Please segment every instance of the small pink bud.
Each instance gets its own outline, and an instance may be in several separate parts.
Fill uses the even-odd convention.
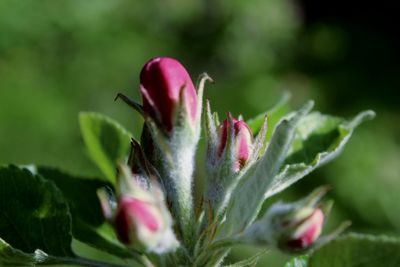
[[[127,197],[121,197],[118,204],[119,207],[114,222],[118,237],[121,242],[125,244],[130,245],[136,241],[142,239],[140,236],[144,236],[154,234],[161,228],[161,224],[160,217],[157,213],[157,210],[150,204],[135,198]]]
[[[180,101],[181,90],[184,90],[183,97],[184,97],[183,102],[190,120],[193,124],[197,118],[197,97],[194,85],[186,69],[175,59],[166,57],[158,57],[147,62],[143,68],[140,75],[140,83],[144,112],[146,113],[164,128],[169,133],[172,129],[174,124],[175,114]]]
[[[298,225],[296,230],[291,239],[287,240],[286,246],[294,250],[303,250],[309,248],[316,240],[320,236],[322,229],[324,221],[324,216],[323,212],[319,209],[315,209],[315,211],[299,225]]]
[[[323,205],[320,204],[320,200],[327,193],[328,187],[320,187],[315,190],[305,198],[293,203],[289,203],[277,202],[271,206],[261,219],[255,222],[246,230],[245,235],[249,242],[254,244],[271,245],[276,247],[283,251],[291,253],[303,253],[311,248],[319,246],[327,241],[327,236],[319,239],[325,222],[325,217],[329,212],[331,204],[327,203]]]
[[[250,129],[246,123],[242,120],[238,120],[232,117],[233,125],[234,136],[235,150],[235,157],[236,161],[235,162],[234,169],[236,172],[242,169],[245,165],[250,156],[252,147],[252,133]],[[229,123],[228,119],[225,119],[220,127],[220,142],[218,150],[218,156],[221,157],[226,147],[228,135],[228,131]]]

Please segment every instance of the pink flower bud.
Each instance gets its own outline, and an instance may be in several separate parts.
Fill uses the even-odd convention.
[[[272,205],[264,215],[263,217],[255,222],[246,230],[244,235],[249,243],[260,245],[269,245],[274,246],[285,252],[294,253],[302,253],[314,247],[319,246],[328,240],[332,238],[338,234],[331,234],[323,238],[319,239],[325,221],[325,217],[329,212],[331,205],[329,202],[324,205],[319,204],[321,199],[328,189],[327,187],[320,187],[315,190],[305,198],[293,203],[285,203],[279,202]],[[337,233],[341,232],[336,230]]]
[[[115,226],[119,240],[124,244],[131,245],[136,241],[143,242],[146,237],[156,233],[161,227],[161,217],[158,213],[156,208],[150,204],[135,198],[127,197],[122,196],[119,200],[118,206],[119,207],[115,217]]]
[[[140,83],[144,112],[152,118],[168,132],[170,132],[174,124],[175,116],[180,100],[181,90],[184,90],[183,95],[183,102],[190,120],[192,123],[196,121],[197,115],[197,95],[192,81],[187,71],[177,60],[166,57],[159,57],[152,59],[146,63],[141,72],[140,77]]]
[[[319,209],[315,209],[313,213],[310,216],[303,220],[300,224],[296,226],[296,230],[291,237],[286,241],[286,247],[295,250],[303,250],[308,248],[313,245],[317,238],[320,236],[322,229],[324,221],[324,216],[323,212]]]
[[[236,172],[242,169],[245,165],[251,154],[252,144],[252,133],[250,129],[246,123],[242,120],[238,120],[232,117],[233,124],[235,151],[235,156],[234,171]],[[228,119],[225,119],[220,127],[220,143],[218,149],[218,156],[221,157],[226,147],[227,143],[229,122]]]

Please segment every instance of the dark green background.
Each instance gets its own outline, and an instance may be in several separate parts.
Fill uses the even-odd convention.
[[[278,198],[293,199],[302,196],[320,184],[331,184],[334,190],[328,195],[336,201],[330,227],[348,218],[354,222],[351,230],[378,233],[400,233],[399,191],[400,187],[400,150],[399,101],[396,92],[400,87],[399,76],[399,30],[395,26],[397,18],[393,7],[384,2],[378,4],[365,2],[361,5],[338,1],[333,2],[273,0],[221,0],[193,1],[179,0],[147,1],[99,0],[95,1],[59,0],[1,0],[0,5],[0,163],[28,164],[33,163],[57,166],[75,174],[99,174],[86,157],[79,131],[77,116],[80,110],[96,111],[114,117],[138,137],[142,121],[137,115],[122,103],[112,101],[117,92],[122,92],[139,101],[138,78],[141,67],[149,58],[161,55],[175,57],[185,65],[194,79],[205,70],[217,83],[206,87],[206,96],[223,118],[227,111],[250,118],[271,107],[285,89],[292,93],[292,106],[297,107],[310,97],[316,101],[316,110],[348,117],[363,109],[374,109],[378,116],[358,129],[341,157],[309,177]],[[271,266],[280,266],[285,257],[278,253],[271,252],[266,256],[275,259]],[[256,248],[250,248],[248,253],[253,253]]]

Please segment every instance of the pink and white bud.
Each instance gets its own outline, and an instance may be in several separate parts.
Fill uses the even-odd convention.
[[[290,237],[284,242],[287,244],[282,244],[284,247],[294,251],[299,250],[299,251],[304,250],[312,246],[319,236],[320,236],[324,222],[324,215],[321,209],[315,209],[310,216],[309,216],[302,221],[295,227],[294,231]]]
[[[136,243],[145,244],[158,236],[160,230],[165,228],[162,216],[154,205],[138,199],[125,196],[122,196],[118,202],[118,209],[116,213],[114,222],[117,235],[120,241],[126,245],[133,245]]]
[[[294,252],[302,252],[312,247],[320,235],[324,224],[324,214],[322,209],[311,206],[304,206],[297,204],[287,204],[277,203],[268,211],[265,217],[267,233],[269,233],[267,237],[268,242],[275,245],[281,250],[293,253]]]
[[[320,187],[315,190],[308,196],[294,203],[285,203],[279,202],[271,206],[262,218],[253,223],[245,232],[244,239],[250,243],[260,245],[271,245],[276,247],[283,251],[291,253],[302,253],[315,246],[319,246],[325,241],[319,240],[325,221],[325,217],[329,212],[331,205],[329,202],[324,205],[319,204],[320,200],[327,191],[328,187]]]
[[[184,107],[189,120],[193,126],[197,119],[197,95],[192,81],[186,69],[175,59],[166,57],[157,57],[147,62],[143,68],[140,75],[140,87],[143,100],[143,104],[144,112],[159,124],[167,132],[171,131],[175,123],[176,113],[179,108],[179,104],[182,103],[181,96],[183,96]],[[184,90],[182,95],[182,90]]]
[[[229,132],[233,131],[233,145],[235,146],[234,151],[234,155],[235,160],[233,168],[235,172],[240,171],[246,164],[251,155],[252,149],[253,136],[251,131],[249,127],[243,120],[239,120],[232,118],[233,125],[233,129],[229,131],[230,124],[228,119],[224,120],[220,127],[220,131],[219,135],[220,137],[220,141],[218,149],[218,157],[221,157],[227,147],[228,133]]]
[[[126,246],[157,253],[163,253],[175,250],[179,245],[172,228],[173,221],[165,202],[164,194],[156,180],[150,179],[144,187],[142,181],[137,179],[136,175],[128,165],[120,165],[116,191],[117,197],[116,206],[113,213],[107,219],[113,226],[119,240]],[[99,194],[101,203],[107,203],[104,199],[103,194]],[[103,209],[106,217],[109,212]]]

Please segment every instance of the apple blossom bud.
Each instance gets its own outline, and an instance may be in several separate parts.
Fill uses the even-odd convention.
[[[112,224],[118,238],[125,246],[160,254],[175,250],[179,245],[172,228],[173,221],[166,205],[163,192],[155,177],[151,178],[151,171],[143,173],[141,168],[149,168],[152,166],[145,166],[140,164],[148,164],[140,159],[142,153],[137,145],[136,141],[132,140],[133,149],[139,154],[137,155],[131,154],[130,160],[133,165],[129,166],[122,163],[119,167],[116,191],[116,202],[113,194],[109,194],[103,189],[97,192],[103,208],[104,215],[108,221]],[[143,175],[150,179],[144,182],[141,178]],[[131,167],[135,167],[133,171]]]
[[[246,241],[250,243],[264,245],[273,245],[283,251],[292,253],[299,252],[303,252],[312,247],[316,242],[322,231],[325,216],[321,209],[308,206],[301,206],[289,204],[277,203],[271,207],[264,217],[256,222],[246,230],[245,237]]]
[[[252,133],[250,129],[246,123],[242,120],[238,120],[234,118],[231,118],[233,123],[233,141],[235,146],[234,153],[233,157],[235,158],[234,167],[234,171],[237,172],[241,170],[245,165],[251,154],[252,148]],[[229,120],[225,119],[220,127],[220,141],[218,149],[218,156],[221,157],[227,145],[228,136]]]
[[[296,204],[286,204],[278,203],[273,205],[264,217],[264,229],[270,229],[263,232],[267,233],[266,239],[268,243],[273,244],[281,250],[289,252],[302,252],[312,247],[319,236],[320,236],[324,222],[324,214],[320,208],[315,208],[312,206],[303,206]]]
[[[320,235],[322,230],[322,228],[324,221],[324,215],[321,209],[315,209],[311,214],[292,229],[292,235],[288,239],[284,239],[280,245],[283,248],[295,251],[301,251],[311,247]]]
[[[140,75],[140,85],[143,102],[144,113],[149,116],[167,132],[171,131],[175,123],[176,113],[179,108],[179,104],[183,103],[190,122],[194,124],[197,118],[197,97],[194,85],[186,69],[175,59],[166,57],[157,57],[147,62],[143,68]],[[184,99],[180,99],[182,95]],[[182,94],[181,90],[184,90]]]
[[[291,253],[301,253],[314,247],[320,246],[323,242],[319,237],[322,231],[323,226],[325,222],[325,217],[329,212],[331,205],[323,205],[319,204],[321,198],[327,191],[328,187],[320,187],[313,191],[309,196],[294,203],[285,203],[279,202],[271,206],[262,218],[253,223],[244,233],[243,238],[249,243],[260,245],[271,245],[276,247],[283,251]]]
[[[119,199],[118,206],[118,210],[116,214],[114,223],[119,240],[126,245],[132,245],[136,242],[145,243],[155,235],[157,235],[158,231],[164,227],[161,226],[162,222],[162,217],[154,206],[144,201],[138,199],[125,196],[123,196]]]

